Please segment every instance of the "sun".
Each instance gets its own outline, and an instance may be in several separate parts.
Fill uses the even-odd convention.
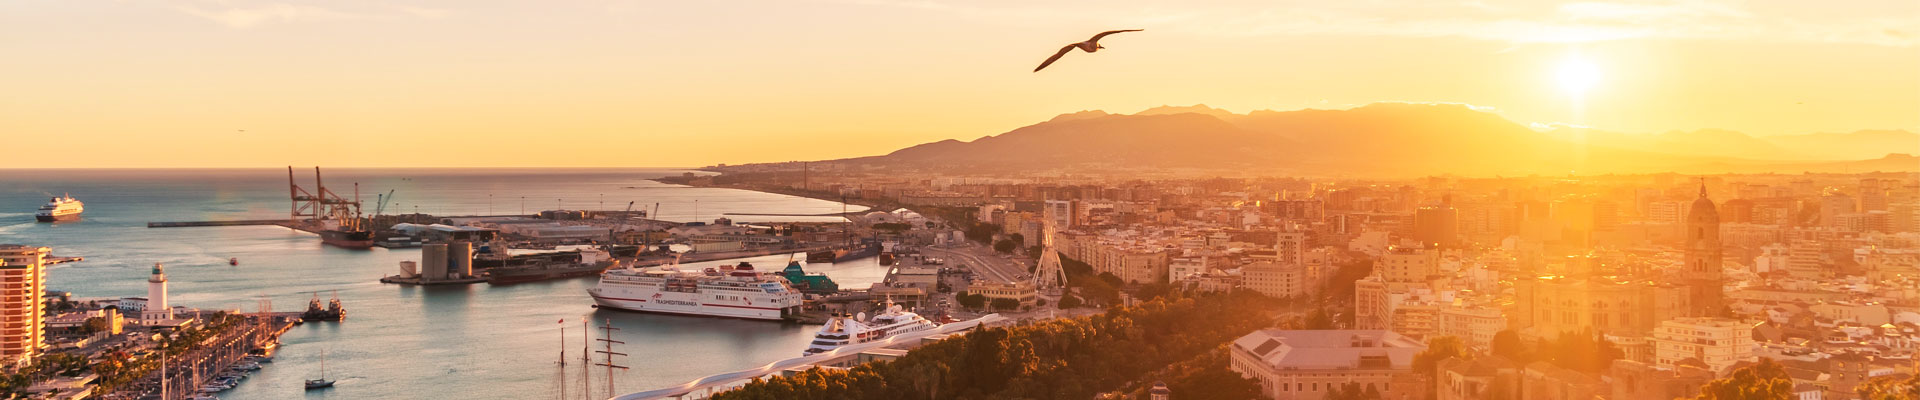
[[[1601,78],[1601,72],[1596,64],[1578,55],[1569,55],[1559,64],[1556,76],[1558,83],[1563,91],[1572,96],[1579,97],[1583,95],[1595,86]]]

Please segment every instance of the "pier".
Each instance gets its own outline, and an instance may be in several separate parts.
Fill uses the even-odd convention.
[[[147,228],[198,227],[231,226],[245,226],[268,225],[288,226],[297,224],[296,222],[288,219],[276,219],[272,220],[239,220],[217,221],[194,221],[172,222],[148,222]]]

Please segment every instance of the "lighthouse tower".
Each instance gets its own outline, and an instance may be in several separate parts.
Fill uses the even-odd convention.
[[[141,317],[141,321],[157,321],[173,319],[173,313],[167,299],[167,281],[162,264],[156,263],[153,268],[148,283],[148,301]]]

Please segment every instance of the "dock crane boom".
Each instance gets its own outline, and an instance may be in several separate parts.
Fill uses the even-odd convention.
[[[382,214],[385,204],[393,198],[394,192],[396,190],[391,190],[384,196],[379,198],[376,208],[376,212],[373,216],[377,217]]]
[[[617,236],[619,232],[624,231],[628,223],[631,219],[632,208],[635,203],[634,201],[630,201],[624,213],[623,212],[621,223],[612,231],[610,231],[609,240],[615,243],[618,243]]]

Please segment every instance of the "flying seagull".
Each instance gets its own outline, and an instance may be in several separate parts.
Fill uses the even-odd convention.
[[[1075,48],[1091,53],[1104,48],[1098,44],[1099,40],[1106,36],[1117,33],[1142,31],[1144,29],[1133,29],[1129,30],[1118,30],[1102,32],[1083,42],[1073,43],[1062,48],[1055,54],[1049,58],[1033,71],[1037,72],[1047,67]]]

